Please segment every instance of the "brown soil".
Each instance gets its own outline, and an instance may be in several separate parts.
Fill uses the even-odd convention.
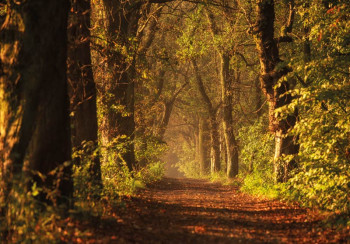
[[[91,242],[108,243],[350,243],[349,228],[340,230],[321,228],[322,216],[313,211],[301,208],[295,205],[290,205],[277,201],[256,198],[238,191],[237,187],[229,186],[223,186],[217,183],[211,183],[203,180],[166,178],[160,182],[142,191],[135,197],[125,199],[126,207],[114,209],[112,216],[98,220],[93,227]]]

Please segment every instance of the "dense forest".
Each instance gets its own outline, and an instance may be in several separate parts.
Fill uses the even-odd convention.
[[[350,231],[350,141],[350,0],[56,0],[0,0],[0,240],[7,242],[78,242],[85,239],[82,232],[77,240],[67,229],[79,228],[75,221],[113,216],[115,209],[125,208],[125,201],[149,186],[165,184],[162,177],[185,177],[220,182],[225,185],[239,187],[240,192],[266,198],[279,199],[307,208],[317,209],[337,225]],[[205,231],[197,227],[196,232],[200,233]]]

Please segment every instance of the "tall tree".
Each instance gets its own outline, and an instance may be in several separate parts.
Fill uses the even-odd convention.
[[[121,136],[126,136],[129,141],[125,146],[125,151],[121,156],[126,163],[129,169],[132,170],[135,163],[135,159],[134,146],[133,142],[135,129],[134,112],[134,86],[135,64],[135,51],[134,43],[138,27],[138,21],[140,18],[140,8],[143,2],[135,1],[123,1],[103,0],[105,15],[105,19],[107,42],[107,67],[108,73],[102,86],[103,94],[102,102],[106,106],[108,113],[106,120],[107,124],[106,138],[110,141]]]
[[[69,1],[29,1],[18,3],[8,2],[7,19],[2,27],[1,36],[1,66],[0,87],[1,111],[0,124],[1,128],[0,143],[2,167],[2,179],[6,179],[5,198],[9,193],[14,181],[22,178],[24,158],[28,157],[28,168],[32,171],[36,171],[47,178],[43,181],[36,177],[38,184],[46,188],[56,187],[59,192],[50,199],[52,202],[63,203],[67,208],[73,191],[73,186],[71,178],[71,168],[64,163],[70,161],[71,153],[69,111],[66,70],[67,40],[67,16],[69,8]],[[59,180],[54,178],[49,172],[59,167]],[[43,194],[42,199],[48,197]]]
[[[230,71],[229,67],[230,55],[223,53],[220,54],[221,62],[221,72],[220,70],[221,81],[223,108],[223,125],[225,142],[227,155],[227,177],[232,178],[238,175],[238,144],[234,134],[233,127],[233,123],[234,123],[232,115],[233,110],[232,107],[232,99],[233,94],[232,87],[232,77],[230,77]]]
[[[223,128],[225,143],[227,158],[227,177],[232,178],[238,175],[238,169],[239,165],[238,158],[238,144],[236,139],[234,133],[233,127],[234,123],[232,115],[233,111],[232,102],[233,104],[233,77],[230,73],[230,60],[232,56],[230,53],[229,47],[224,47],[222,43],[221,45],[216,45],[216,48],[219,54],[220,58],[220,73],[221,95],[223,106]],[[214,39],[222,33],[223,31],[218,28],[215,22],[214,16],[208,9],[206,12],[212,34]]]
[[[68,51],[68,80],[71,106],[72,122],[73,126],[72,133],[72,139],[73,147],[79,150],[84,142],[92,142],[92,150],[96,149],[98,145],[98,129],[97,118],[96,95],[96,87],[93,76],[91,60],[90,43],[90,17],[91,5],[90,0],[73,0],[72,3],[68,29],[69,46]],[[92,165],[90,170],[94,183],[101,184],[101,171],[99,154],[92,152],[86,152],[90,153]]]
[[[290,8],[289,17],[284,29],[283,35],[275,39],[275,2],[270,0],[257,0],[257,20],[252,32],[255,36],[256,46],[259,56],[261,68],[260,75],[260,81],[262,89],[267,98],[269,106],[269,120],[270,130],[275,134],[275,144],[274,169],[276,177],[276,181],[280,182],[286,180],[288,176],[288,170],[296,162],[292,159],[285,162],[280,161],[283,155],[295,155],[298,151],[298,146],[295,141],[295,137],[287,136],[287,132],[295,125],[297,117],[297,112],[296,110],[285,119],[277,119],[275,112],[276,109],[291,103],[292,99],[291,95],[287,93],[290,89],[290,84],[285,80],[281,79],[291,72],[291,68],[286,65],[281,58],[279,52],[279,47],[282,42],[289,42],[293,39],[287,35],[292,31],[294,12],[294,1],[290,0],[289,3]]]
[[[210,152],[209,148],[210,144],[209,127],[207,120],[208,119],[203,117],[199,119],[199,130],[198,141],[199,155],[200,171],[200,175],[203,176],[207,175],[209,173],[210,165],[210,156],[209,152]]]
[[[221,104],[218,104],[220,105],[214,107],[214,106],[207,93],[205,89],[201,75],[197,63],[195,59],[192,59],[192,65],[194,70],[196,82],[198,86],[198,88],[203,100],[206,105],[209,116],[210,131],[211,141],[211,154],[212,158],[211,167],[211,173],[219,172],[221,167],[220,156],[220,147],[219,128],[218,117],[217,119],[218,110]]]

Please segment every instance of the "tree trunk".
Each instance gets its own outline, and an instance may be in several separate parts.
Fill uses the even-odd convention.
[[[210,99],[205,90],[201,75],[199,71],[198,66],[195,60],[192,60],[192,66],[193,66],[197,84],[199,89],[199,91],[207,107],[207,109],[209,116],[210,131],[211,141],[211,173],[214,173],[220,171],[221,166],[220,157],[220,145],[219,130],[219,126],[217,120],[217,113],[218,107],[214,108]]]
[[[163,140],[164,135],[166,131],[173,109],[175,103],[178,96],[188,84],[186,81],[175,93],[174,93],[170,100],[164,102],[164,110],[163,114],[162,119],[159,126],[158,127],[158,133],[157,135],[160,140]]]
[[[259,77],[257,77],[254,84],[255,101],[255,110],[257,118],[259,118],[263,115],[264,109],[264,103],[262,99],[262,95],[260,83]]]
[[[232,106],[233,94],[232,77],[230,77],[230,56],[228,52],[218,46],[217,45],[217,49],[220,56],[221,61],[220,76],[222,96],[223,110],[223,126],[225,142],[226,151],[227,167],[226,172],[228,178],[232,178],[238,175],[238,145],[234,135],[233,127]],[[210,25],[214,40],[215,36],[220,34],[220,31],[214,20],[214,16],[211,12],[208,11],[206,12]],[[237,101],[239,101],[238,92],[236,96]]]
[[[229,67],[230,58],[229,54],[225,53],[220,53],[221,61],[221,88],[222,92],[223,112],[223,124],[225,143],[226,147],[227,159],[227,177],[232,178],[238,175],[238,145],[234,135],[233,129],[232,106],[232,95],[233,97],[232,90],[232,80],[230,76]]]
[[[227,172],[227,149],[225,139],[223,127],[222,125],[222,131],[221,128],[219,132],[220,136],[220,147],[221,161],[224,166],[223,171],[226,172]]]
[[[1,121],[1,157],[4,163],[3,173],[7,181],[5,192],[5,198],[11,189],[13,181],[21,178],[24,158],[28,155],[28,169],[39,172],[47,178],[44,182],[36,178],[38,185],[50,189],[54,188],[59,191],[48,199],[52,203],[63,204],[68,208],[73,191],[70,166],[64,164],[70,160],[71,152],[69,113],[69,107],[67,91],[66,64],[67,44],[67,16],[69,8],[69,1],[52,1],[31,1],[18,5],[16,10],[12,9],[8,24],[5,28],[6,32],[2,32],[1,49],[1,61],[2,65],[0,98],[2,104]],[[59,168],[58,179],[49,174],[54,168]],[[43,193],[41,200],[46,198]]]
[[[105,10],[107,38],[107,49],[108,47],[107,62],[108,74],[104,84],[102,86],[103,97],[102,101],[108,110],[107,119],[107,136],[108,141],[119,138],[119,142],[126,142],[125,146],[126,152],[121,155],[122,158],[126,163],[129,169],[132,170],[135,164],[134,139],[135,124],[134,119],[134,91],[135,59],[133,45],[129,40],[136,37],[137,27],[137,23],[140,16],[139,11],[140,3],[127,2],[123,3],[119,1],[107,0],[103,0]],[[121,136],[127,136],[126,140],[121,139]],[[125,50],[122,51],[120,47]]]
[[[175,99],[172,99],[172,100],[165,102],[164,103],[164,109],[162,119],[160,123],[159,128],[157,135],[157,137],[161,140],[163,140],[164,136],[165,133],[170,119],[175,101]]]
[[[217,113],[213,112],[209,115],[210,117],[210,126],[211,146],[212,159],[211,166],[211,173],[219,172],[221,168],[220,151],[220,145],[219,130],[219,126],[217,121],[216,114]]]
[[[23,52],[23,32],[26,28],[22,23],[24,14],[11,8],[7,14],[7,20],[3,23],[0,35],[0,91],[0,140],[1,186],[0,191],[1,202],[5,202],[11,190],[12,184],[12,180],[19,180],[22,172],[23,162],[28,145],[32,135],[37,104],[38,104],[38,96],[31,97],[24,104],[22,100],[24,96],[28,96],[28,92],[37,92],[39,83],[36,79],[24,81],[22,74],[24,70],[20,69],[23,63],[23,61],[20,56]],[[26,85],[32,90],[26,89],[21,89],[21,83],[27,83]],[[23,109],[33,111],[33,113],[27,112],[24,114]],[[1,214],[4,214],[5,209],[2,209]],[[24,118],[28,123],[22,122]]]
[[[210,144],[209,131],[209,126],[207,120],[204,118],[200,118],[199,123],[199,135],[198,142],[199,152],[200,171],[200,175],[203,176],[207,175],[209,173],[210,159],[209,142]]]
[[[278,39],[274,39],[274,22],[275,16],[274,1],[268,0],[257,0],[257,22],[253,31],[255,35],[256,46],[258,51],[261,66],[260,79],[262,89],[267,98],[269,106],[269,125],[270,129],[275,135],[275,151],[274,162],[275,178],[278,183],[288,178],[288,165],[295,165],[294,161],[282,163],[280,159],[281,155],[292,155],[298,153],[298,147],[291,137],[284,137],[287,133],[295,124],[297,116],[297,111],[283,120],[278,120],[275,115],[275,109],[288,104],[292,101],[292,97],[288,94],[284,94],[290,90],[288,82],[284,81],[280,82],[280,84],[276,89],[276,86],[280,79],[290,72],[290,68],[286,66],[278,67],[282,65],[282,60],[280,59],[278,45]]]
[[[291,136],[285,136],[285,132],[282,131],[284,130],[279,130],[275,132],[275,147],[274,164],[275,180],[278,182],[284,182],[288,181],[289,173],[292,169],[296,168],[296,164],[295,160],[285,161],[281,161],[281,156],[286,155],[293,155],[297,153],[298,151],[298,146],[295,142],[293,137]]]
[[[98,145],[98,129],[97,118],[96,95],[96,87],[94,82],[91,62],[90,43],[90,15],[91,7],[90,0],[74,0],[72,4],[69,27],[68,28],[69,45],[68,52],[68,80],[71,106],[73,130],[72,131],[72,140],[73,146],[78,150],[82,148],[82,142],[92,142],[92,150],[96,149]],[[100,159],[99,155],[91,151],[86,153],[90,154],[92,164],[90,170],[91,176],[95,184],[102,185],[101,174]]]

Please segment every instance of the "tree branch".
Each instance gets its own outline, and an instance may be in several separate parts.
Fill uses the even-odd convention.
[[[191,61],[193,66],[196,79],[199,89],[199,90],[204,101],[207,105],[208,109],[211,111],[213,111],[213,106],[211,101],[205,90],[204,83],[203,85],[202,77],[200,76],[198,67],[197,63],[195,59],[192,59]]]
[[[285,26],[285,30],[287,34],[292,32],[293,25],[295,12],[294,5],[295,5],[294,0],[289,0],[289,14],[287,22]]]
[[[235,54],[241,57],[244,62],[245,63],[247,67],[256,66],[254,65],[260,64],[258,62],[254,63],[248,63],[248,62],[245,57],[242,53],[236,51]]]
[[[276,43],[281,43],[285,42],[289,43],[293,41],[293,38],[289,36],[281,36],[277,38],[275,38]]]
[[[287,42],[291,42],[294,40],[287,34],[290,34],[292,32],[294,20],[295,10],[294,6],[295,6],[294,0],[289,0],[289,10],[288,19],[284,26],[282,28],[282,32],[280,37],[276,38],[275,37],[275,41],[278,43]]]
[[[175,101],[177,97],[182,91],[189,83],[187,82],[185,82],[175,93],[172,97],[171,101]]]

